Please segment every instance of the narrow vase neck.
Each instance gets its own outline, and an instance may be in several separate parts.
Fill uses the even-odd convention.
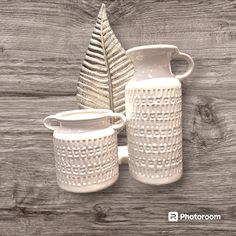
[[[147,55],[143,56],[141,60],[136,60],[134,64],[135,68],[135,76],[136,80],[150,79],[154,78],[173,77],[173,75],[171,71],[170,60],[170,55],[166,54],[162,53],[164,54],[151,55]]]
[[[146,79],[159,78],[169,78],[173,77],[173,74],[171,70],[171,64],[172,54],[179,50],[175,46],[167,45],[161,45],[157,46],[153,45],[155,46],[143,46],[135,48],[132,49],[127,51],[127,53],[134,65],[135,71],[134,79],[137,81]]]

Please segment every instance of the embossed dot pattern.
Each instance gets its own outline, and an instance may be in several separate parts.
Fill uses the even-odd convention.
[[[126,90],[126,105],[127,127],[127,132],[129,155],[129,168],[131,173],[149,178],[164,178],[173,176],[182,172],[182,130],[181,126],[182,112],[181,88],[165,88],[163,89],[132,89]]]
[[[115,134],[96,139],[80,140],[64,140],[58,139],[54,137],[54,147],[56,166],[56,170],[58,182],[72,186],[87,186],[104,182],[108,181],[118,175],[119,168],[118,164],[117,143],[117,138]]]

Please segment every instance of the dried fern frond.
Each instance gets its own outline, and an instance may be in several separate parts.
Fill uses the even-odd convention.
[[[96,24],[94,29],[92,35],[80,73],[80,75],[77,86],[78,90],[77,96],[79,108],[104,108],[109,109],[115,112],[125,112],[125,86],[132,77],[134,72],[133,64],[126,54],[120,43],[114,34],[108,22],[105,5],[103,3],[99,12]]]

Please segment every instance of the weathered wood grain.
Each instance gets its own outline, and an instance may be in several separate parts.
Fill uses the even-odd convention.
[[[235,219],[236,195],[235,187],[236,123],[236,65],[236,49],[235,45],[236,33],[236,1],[200,1],[149,0],[141,1],[106,1],[112,28],[126,49],[140,44],[163,43],[176,44],[182,51],[193,55],[196,67],[193,74],[183,82],[183,125],[184,177],[178,182],[168,186],[156,187],[142,184],[130,178],[127,165],[120,168],[120,177],[117,183],[109,189],[93,194],[73,194],[62,191],[56,185],[52,144],[52,134],[42,125],[42,120],[45,116],[61,111],[76,108],[76,85],[80,68],[102,0],[89,1],[71,0],[57,1],[53,0],[27,1],[0,1],[0,230],[0,235],[108,235],[205,235],[236,235]],[[167,223],[167,215],[169,211],[200,213],[221,214],[224,219],[219,222],[187,222]],[[184,65],[180,62],[172,65],[177,74],[184,69]]]
[[[126,166],[121,167],[120,178],[116,184],[105,191],[93,194],[78,195],[64,192],[57,187],[55,176],[52,141],[52,133],[43,127],[42,120],[44,116],[67,108],[72,109],[76,97],[47,97],[43,98],[23,97],[13,98],[8,96],[0,103],[1,115],[1,133],[2,133],[0,166],[6,168],[0,168],[1,189],[0,194],[0,206],[1,212],[0,225],[3,235],[14,235],[15,230],[19,231],[18,235],[26,233],[30,235],[66,235],[79,233],[99,235],[107,231],[111,232],[115,231],[122,235],[126,232],[132,235],[137,231],[152,234],[158,232],[169,235],[184,234],[193,231],[198,235],[203,227],[209,234],[226,235],[234,231],[233,220],[235,212],[234,206],[236,194],[232,189],[233,185],[233,172],[235,161],[234,155],[236,140],[236,129],[232,117],[236,116],[236,111],[229,105],[227,100],[203,98],[185,95],[183,108],[184,112],[183,126],[184,134],[184,177],[178,182],[169,186],[157,187],[145,185],[137,182],[130,177]],[[197,222],[190,224],[185,223],[173,224],[167,223],[167,213],[172,210],[191,212],[221,214],[224,220],[222,224],[215,222]],[[14,221],[18,222],[17,226],[11,229]],[[192,126],[195,118],[196,129]],[[232,116],[226,116],[230,111],[232,112]],[[53,234],[56,228],[59,234]],[[9,131],[9,127],[16,127]]]
[[[72,95],[76,93],[76,89],[74,85],[77,81],[80,67],[95,23],[97,14],[101,1],[95,1],[91,4],[81,1],[52,1],[44,2],[22,1],[22,3],[6,2],[0,4],[0,40],[1,44],[0,65],[1,72],[0,81],[1,85],[0,92],[1,96],[10,95],[14,96],[21,95]],[[189,88],[210,89],[213,81],[220,90],[220,94],[227,96],[227,89],[236,87],[234,83],[235,65],[236,14],[235,1],[202,1],[128,1],[124,2],[116,1],[108,1],[107,8],[110,15],[109,19],[116,34],[124,46],[128,48],[142,44],[165,43],[175,44],[182,50],[192,55],[196,64],[196,68],[192,76],[183,83]],[[229,91],[229,96],[234,96],[233,91]]]

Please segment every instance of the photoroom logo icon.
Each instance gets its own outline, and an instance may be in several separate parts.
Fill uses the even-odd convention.
[[[178,220],[178,212],[169,212],[168,215],[168,221],[171,222],[177,222]]]
[[[169,222],[186,221],[213,221],[220,220],[222,219],[221,215],[215,214],[207,214],[189,213],[182,213],[174,212],[170,211],[172,212],[168,212],[168,220]]]

